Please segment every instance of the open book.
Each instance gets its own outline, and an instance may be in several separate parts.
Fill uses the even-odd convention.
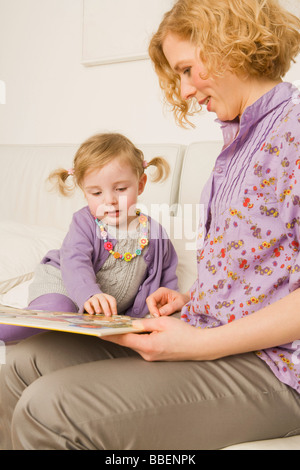
[[[133,327],[133,323],[134,319],[128,316],[116,315],[109,317],[102,315],[96,315],[56,312],[50,311],[49,312],[35,310],[19,309],[0,305],[0,329],[2,324],[20,326],[47,330],[51,330],[82,334],[96,336],[100,336],[120,334],[131,332],[140,332],[144,330]]]

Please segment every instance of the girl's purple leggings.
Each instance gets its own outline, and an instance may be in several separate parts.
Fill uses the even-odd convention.
[[[39,297],[34,300],[28,305],[27,309],[36,310],[53,311],[66,312],[77,313],[78,309],[76,305],[67,297],[61,294],[46,294]],[[0,325],[0,340],[6,342],[19,341],[35,334],[45,331],[40,329],[9,325]]]

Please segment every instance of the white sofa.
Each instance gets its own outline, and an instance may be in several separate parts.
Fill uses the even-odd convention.
[[[64,198],[48,190],[45,181],[51,170],[61,166],[70,169],[77,145],[60,145],[0,145],[0,304],[19,307],[24,307],[27,303],[28,286],[31,281],[34,268],[47,251],[60,246],[67,230],[73,213],[86,204],[79,190],[72,197]],[[196,279],[195,235],[197,227],[196,217],[197,206],[202,188],[210,173],[222,144],[218,142],[198,142],[186,147],[174,144],[140,145],[147,160],[156,155],[164,156],[169,162],[171,167],[171,174],[167,181],[161,184],[147,183],[147,187],[140,200],[142,209],[147,208],[149,214],[160,219],[170,234],[179,257],[178,273],[180,289],[185,292]],[[300,435],[289,438],[239,444],[226,449],[285,450],[300,449]],[[169,219],[169,208],[172,215]]]

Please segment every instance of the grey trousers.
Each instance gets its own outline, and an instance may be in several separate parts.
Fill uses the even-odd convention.
[[[251,353],[208,362],[166,362],[148,363],[132,351],[93,337],[55,332],[47,332],[26,339],[13,348],[7,359],[7,364],[1,367],[0,394],[0,449],[49,450],[85,449],[96,450],[174,450],[219,449],[236,443],[300,434],[300,395],[294,390],[279,382],[270,370],[255,354]]]

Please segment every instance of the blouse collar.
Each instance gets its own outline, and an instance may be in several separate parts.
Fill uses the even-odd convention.
[[[238,134],[240,138],[243,135],[253,126],[276,108],[285,102],[291,100],[294,93],[297,92],[297,96],[299,92],[295,86],[287,82],[281,82],[247,108],[242,115],[240,119],[238,118],[232,121],[221,121],[216,118],[216,122],[220,123],[223,134],[224,142],[225,146],[230,145]]]

